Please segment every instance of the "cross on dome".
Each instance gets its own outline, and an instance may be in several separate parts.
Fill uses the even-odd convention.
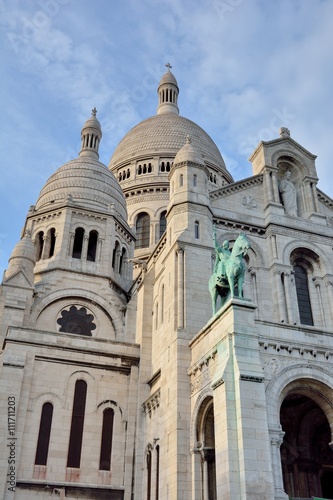
[[[92,110],[92,116],[96,117],[97,111],[96,107],[95,106]]]
[[[169,70],[173,67],[172,66],[169,62],[164,65],[168,68],[168,71],[171,71]]]

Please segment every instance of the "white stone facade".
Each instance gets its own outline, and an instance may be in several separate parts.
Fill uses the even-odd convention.
[[[288,129],[281,129],[278,139],[261,143],[251,157],[253,176],[234,183],[215,144],[201,128],[178,114],[178,84],[169,69],[160,82],[158,114],[133,128],[116,149],[107,168],[98,161],[98,148],[102,135],[95,111],[82,129],[82,147],[79,158],[59,168],[43,188],[36,204],[28,211],[23,237],[14,249],[3,279],[0,299],[2,350],[0,367],[1,421],[0,487],[3,499],[70,498],[145,500],[273,500],[317,496],[333,498],[333,376],[333,199],[317,189],[315,157],[290,137]],[[245,258],[244,298],[231,298],[213,317],[208,282],[214,267],[213,224],[216,228],[218,244],[228,239],[232,247],[240,232],[244,232],[251,246]],[[284,179],[291,183],[288,194],[282,188]],[[295,209],[289,209],[287,195]]]

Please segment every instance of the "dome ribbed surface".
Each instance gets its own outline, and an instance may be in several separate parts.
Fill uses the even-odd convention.
[[[89,157],[81,157],[72,160],[61,167],[50,177],[41,191],[36,204],[36,210],[42,209],[51,203],[62,202],[68,197],[82,208],[102,210],[107,210],[110,204],[114,204],[114,208],[125,221],[127,218],[127,212],[125,199],[120,186],[112,173],[99,161]]]
[[[187,135],[191,137],[192,143],[201,153],[204,161],[214,165],[224,172],[230,180],[232,179],[230,175],[227,171],[222,157],[216,145],[206,132],[199,126],[192,121],[186,118],[173,113],[159,115],[153,116],[141,122],[129,131],[119,144],[116,149],[109,163],[109,168],[111,169],[131,160],[136,157],[145,155],[176,156],[177,152],[185,145]]]

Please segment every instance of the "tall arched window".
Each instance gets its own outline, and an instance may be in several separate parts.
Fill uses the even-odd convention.
[[[179,185],[182,187],[184,183],[184,178],[183,174],[180,174],[179,181]]]
[[[37,261],[41,260],[42,256],[43,249],[44,243],[44,235],[43,231],[41,231],[37,234],[36,243],[36,261]]]
[[[106,408],[103,413],[103,420],[102,433],[101,444],[100,459],[99,470],[111,470],[111,459],[112,443],[113,431],[114,411],[110,408]]]
[[[160,448],[158,444],[156,447],[156,487],[155,500],[158,500],[159,498],[159,476],[160,458]]]
[[[149,247],[150,237],[150,218],[148,214],[144,212],[138,215],[136,223],[136,235],[137,239],[136,241],[135,248],[145,248]]]
[[[49,254],[49,258],[53,256],[54,254],[56,239],[56,232],[55,228],[51,228],[49,231]]]
[[[120,249],[120,245],[118,241],[116,241],[113,251],[112,260],[112,267],[116,272],[118,269],[119,255]]]
[[[68,450],[67,467],[80,468],[82,444],[85,410],[87,389],[87,383],[83,380],[77,380],[75,386],[73,407],[71,425],[69,446]]]
[[[93,230],[89,233],[88,247],[87,254],[87,260],[90,261],[95,261],[96,259],[96,253],[97,247],[98,235],[97,231]]]
[[[123,274],[122,273],[124,270],[124,263],[126,256],[126,250],[127,249],[123,248],[121,254],[120,253],[119,266],[119,274]]]
[[[80,227],[76,229],[75,233],[73,249],[72,257],[74,258],[81,259],[82,250],[84,234],[84,229]]]
[[[49,446],[51,430],[52,421],[53,413],[53,405],[47,401],[42,408],[41,417],[39,431],[37,445],[35,460],[35,465],[46,465],[47,461]]]
[[[160,215],[159,232],[159,237],[161,237],[165,231],[167,226],[166,215],[166,211],[163,211]]]
[[[150,448],[147,453],[147,458],[146,456],[147,464],[147,500],[151,500],[151,493],[152,473],[152,454]]]
[[[197,221],[195,221],[194,230],[195,239],[199,239],[199,222]]]
[[[199,413],[197,427],[197,441],[202,444],[200,450],[202,459],[201,462],[202,472],[201,477],[207,484],[202,484],[203,490],[207,491],[207,500],[216,500],[217,496],[216,487],[216,477],[215,454],[215,436],[214,413],[214,407],[212,402],[212,398],[210,398],[204,402]]]
[[[297,297],[300,319],[301,324],[309,325],[313,325],[313,319],[311,305],[308,283],[308,277],[306,269],[302,265],[296,264],[293,268],[295,275],[295,281]]]

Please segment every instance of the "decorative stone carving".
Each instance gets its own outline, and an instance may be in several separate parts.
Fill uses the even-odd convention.
[[[253,209],[257,207],[257,203],[255,199],[250,195],[248,195],[243,197],[243,201],[242,202],[245,207],[249,209]]]
[[[93,323],[94,317],[92,314],[88,314],[87,310],[84,306],[79,309],[74,305],[68,310],[63,310],[61,313],[61,317],[57,319],[57,324],[60,325],[60,332],[76,334],[80,335],[91,336],[92,334],[91,332],[96,329],[96,325],[97,324]]]

